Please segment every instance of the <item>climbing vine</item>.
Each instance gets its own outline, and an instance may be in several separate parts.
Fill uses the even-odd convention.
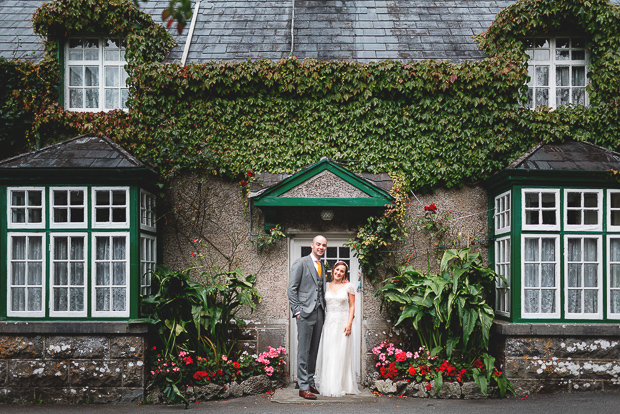
[[[167,31],[127,0],[58,0],[43,5],[33,16],[34,30],[45,38],[46,56],[39,64],[19,63],[22,85],[7,86],[24,92],[10,101],[12,108],[32,122],[22,138],[30,145],[50,143],[80,134],[107,135],[136,155],[157,165],[166,175],[189,169],[204,169],[239,180],[248,171],[292,172],[327,156],[335,160],[350,161],[354,171],[387,172],[404,177],[403,189],[430,190],[439,186],[452,187],[483,180],[539,141],[556,142],[568,139],[584,140],[616,150],[620,137],[620,11],[604,0],[522,0],[500,12],[494,24],[476,39],[490,58],[457,64],[433,61],[403,63],[387,61],[369,63],[288,59],[278,61],[209,62],[201,64],[161,64],[174,42]],[[58,103],[58,86],[61,79],[57,40],[83,33],[103,32],[126,37],[130,93],[129,110],[92,114],[66,112]],[[522,107],[527,77],[523,38],[539,34],[560,32],[568,28],[582,30],[591,49],[589,107],[568,106],[551,111],[544,107],[534,111]]]

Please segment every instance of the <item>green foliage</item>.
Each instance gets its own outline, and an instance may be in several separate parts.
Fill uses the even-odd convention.
[[[400,274],[387,280],[385,285],[380,290],[384,297],[384,301],[394,306],[397,310],[398,318],[396,326],[408,320],[417,332],[421,345],[435,352],[442,350],[449,361],[454,349],[461,355],[467,355],[470,350],[484,351],[488,350],[489,334],[494,318],[494,310],[485,302],[485,291],[491,291],[496,275],[494,271],[483,264],[480,253],[471,253],[469,249],[448,249],[442,257],[439,274],[425,274],[409,266],[402,269]]]
[[[28,95],[38,97],[29,110],[34,121],[24,137],[32,146],[34,137],[40,137],[42,145],[80,134],[107,135],[142,159],[149,160],[169,175],[185,169],[205,169],[236,179],[247,171],[294,172],[324,156],[337,160],[355,161],[351,168],[356,171],[387,172],[405,177],[405,189],[430,190],[439,186],[452,187],[485,179],[539,141],[557,142],[569,139],[584,140],[616,150],[620,141],[620,18],[618,7],[601,0],[522,0],[500,12],[492,26],[477,39],[490,58],[457,64],[433,61],[401,63],[392,61],[366,63],[285,59],[278,61],[210,62],[202,64],[161,64],[173,42],[167,32],[127,0],[58,0],[43,5],[33,17],[34,29],[46,39],[46,58],[34,68],[24,63],[22,81],[37,75],[43,84],[29,90]],[[117,111],[95,114],[66,112],[57,104],[60,75],[57,40],[87,31],[128,37],[130,112]],[[554,33],[566,29],[583,31],[591,48],[589,97],[592,107],[562,107],[550,112],[546,107],[535,111],[521,107],[527,78],[523,38],[544,33]],[[16,99],[12,111],[20,114],[33,99]]]
[[[279,240],[286,237],[286,234],[282,232],[281,225],[277,224],[274,228],[270,229],[269,233],[259,235],[257,239],[257,247],[259,251],[264,251],[268,250],[268,248],[272,246]]]
[[[144,321],[153,324],[162,347],[162,357],[169,358],[180,350],[203,356],[211,355],[216,358],[223,354],[228,354],[237,341],[239,329],[245,326],[245,322],[236,315],[243,306],[249,306],[252,310],[260,299],[259,291],[254,287],[256,280],[254,274],[244,277],[239,270],[212,275],[203,273],[204,284],[193,281],[189,278],[190,269],[183,271],[173,271],[161,266],[153,275],[156,289],[153,294],[143,298],[141,304],[141,312]]]
[[[359,227],[355,237],[345,244],[353,249],[358,260],[363,274],[372,280],[378,277],[377,269],[389,266],[392,256],[386,253],[386,249],[393,250],[393,246],[402,241],[407,235],[405,229],[405,215],[407,195],[403,188],[403,181],[401,177],[392,177],[394,185],[392,192],[395,198],[394,203],[386,207],[384,214],[380,216],[370,216],[365,224]]]

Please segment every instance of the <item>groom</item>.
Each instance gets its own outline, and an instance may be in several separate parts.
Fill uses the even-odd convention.
[[[326,270],[326,264],[321,260],[327,248],[327,241],[325,237],[319,235],[313,238],[311,245],[312,251],[310,255],[298,259],[292,264],[291,269],[288,288],[288,296],[293,317],[297,319],[298,346],[297,359],[297,377],[300,396],[306,399],[314,400],[319,392],[315,385],[314,378],[320,339],[324,320],[325,304]]]

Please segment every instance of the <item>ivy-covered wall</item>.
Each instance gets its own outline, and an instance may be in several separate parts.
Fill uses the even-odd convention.
[[[33,17],[34,30],[46,39],[46,58],[38,64],[0,61],[3,72],[16,65],[21,76],[3,84],[1,94],[12,98],[3,102],[2,120],[28,125],[14,148],[47,144],[84,133],[108,135],[139,157],[153,162],[168,174],[187,169],[203,169],[240,180],[250,171],[290,172],[316,161],[322,156],[352,162],[348,167],[355,171],[388,172],[403,176],[409,189],[421,190],[458,186],[486,178],[539,141],[585,140],[617,150],[620,136],[620,8],[602,0],[533,0],[521,1],[502,11],[489,29],[475,40],[490,57],[481,61],[456,64],[433,61],[405,63],[386,61],[371,63],[287,59],[280,61],[211,62],[184,66],[161,63],[173,43],[168,33],[129,1],[59,0],[43,5]],[[104,32],[127,37],[131,95],[129,112],[74,113],[63,110],[57,99],[61,76],[58,44],[66,36],[87,32]],[[524,36],[568,31],[572,34],[581,31],[588,39],[591,53],[589,97],[590,107],[563,107],[553,111],[543,108],[533,111],[521,107],[527,75],[523,41]]]

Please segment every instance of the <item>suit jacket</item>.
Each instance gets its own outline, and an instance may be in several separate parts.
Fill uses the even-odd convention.
[[[321,272],[321,276],[323,280],[322,289],[319,288],[318,274],[311,255],[299,258],[295,261],[291,267],[288,288],[288,297],[293,318],[297,313],[301,313],[304,317],[309,315],[317,306],[317,301],[320,301],[325,308],[324,296],[326,287],[326,266],[324,261],[322,261]]]

